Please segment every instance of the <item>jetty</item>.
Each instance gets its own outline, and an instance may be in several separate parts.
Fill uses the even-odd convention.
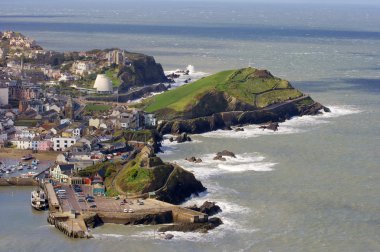
[[[71,238],[91,238],[92,236],[88,230],[104,223],[110,223],[127,225],[148,224],[154,225],[158,224],[181,223],[203,223],[208,221],[208,215],[178,206],[167,203],[152,198],[114,198],[102,196],[92,196],[93,201],[83,200],[73,189],[71,185],[61,184],[59,189],[65,192],[65,197],[59,197],[51,183],[46,182],[43,186],[49,201],[49,211],[48,222]],[[91,185],[80,185],[83,191],[84,195],[92,195]]]

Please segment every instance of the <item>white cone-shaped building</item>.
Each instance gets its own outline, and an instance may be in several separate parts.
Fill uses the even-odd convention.
[[[93,87],[97,90],[98,93],[111,93],[113,92],[113,88],[112,83],[108,77],[106,75],[102,74],[98,74]]]

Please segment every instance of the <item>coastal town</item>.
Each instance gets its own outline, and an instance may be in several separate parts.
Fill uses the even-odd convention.
[[[138,80],[137,76],[141,70],[140,59],[145,56],[131,54],[119,49],[100,51],[60,53],[43,49],[33,40],[13,31],[0,32],[0,175],[1,185],[21,185],[38,186],[42,188],[31,193],[31,203],[33,208],[39,210],[49,209],[49,222],[70,237],[78,238],[91,237],[88,228],[104,223],[140,224],[138,223],[154,224],[180,222],[201,224],[197,229],[204,229],[205,224],[215,226],[220,224],[209,224],[207,214],[169,204],[159,200],[170,180],[168,175],[177,172],[180,168],[169,166],[155,156],[160,144],[161,137],[156,130],[158,122],[154,113],[147,113],[133,105],[133,100],[125,100],[130,98],[139,99],[149,96],[150,92],[166,90],[177,74],[166,77],[163,73],[161,66],[153,61],[153,68],[158,68],[160,74]],[[141,168],[153,170],[157,167],[167,166],[168,170],[167,181],[147,191],[125,194],[125,190],[109,185],[109,177],[115,177],[120,171],[113,170],[108,167],[114,165],[122,167],[136,160],[141,161]],[[194,179],[199,184],[195,191],[185,187],[185,194],[177,193],[169,202],[178,203],[191,194],[206,189]],[[119,102],[119,97],[124,96],[124,102]],[[148,67],[152,58],[142,68]],[[215,210],[216,206],[212,204],[210,208]],[[173,237],[169,234],[165,239]],[[146,90],[145,84],[150,84]]]
[[[0,70],[0,147],[10,147],[23,150],[69,152],[76,158],[85,160],[95,156],[102,158],[100,152],[105,148],[123,148],[123,145],[113,146],[102,144],[112,140],[112,133],[118,130],[141,130],[154,127],[157,123],[153,114],[147,114],[140,110],[123,105],[116,105],[104,103],[90,103],[83,99],[80,92],[91,92],[99,96],[114,93],[113,82],[104,74],[97,74],[91,88],[76,88],[76,83],[83,76],[94,74],[95,70],[103,67],[122,64],[126,65],[130,64],[121,51],[114,51],[96,56],[84,53],[78,53],[80,57],[87,60],[73,61],[69,69],[65,63],[55,67],[61,59],[54,52],[46,51],[36,45],[35,41],[25,37],[15,32],[5,32],[0,34],[2,45],[7,45],[0,48],[0,58],[2,62]],[[48,59],[43,61],[44,56]],[[79,151],[81,155],[76,155]]]
[[[192,170],[184,169],[175,162],[166,162],[158,156],[164,136],[171,142],[183,143],[193,141],[188,134],[198,134],[218,130],[239,132],[245,131],[244,126],[255,124],[258,130],[277,131],[280,123],[294,116],[313,115],[330,112],[329,109],[295,88],[287,81],[274,76],[269,71],[250,67],[225,71],[193,81],[189,77],[189,70],[180,70],[165,74],[162,67],[153,57],[114,48],[110,49],[63,53],[45,50],[34,41],[17,32],[9,31],[0,34],[0,186],[36,186],[40,188],[31,192],[31,206],[37,210],[49,209],[48,222],[71,238],[92,238],[90,229],[105,223],[128,224],[173,224],[158,228],[164,239],[172,239],[173,235],[165,232],[175,231],[204,233],[224,223],[219,217],[211,217],[222,210],[215,202],[206,201],[201,205],[183,207],[178,205],[208,189],[195,176]],[[221,163],[232,162],[238,158],[233,152],[224,149],[217,152],[212,162]],[[193,165],[204,163],[201,158],[193,156],[182,158]],[[178,78],[184,82],[178,85]]]

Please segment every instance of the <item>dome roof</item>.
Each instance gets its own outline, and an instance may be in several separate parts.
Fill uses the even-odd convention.
[[[103,74],[98,74],[93,87],[97,89],[98,92],[112,92],[113,90],[112,82],[110,81],[108,77]]]

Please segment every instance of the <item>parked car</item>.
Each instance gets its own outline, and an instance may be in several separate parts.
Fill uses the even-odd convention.
[[[80,198],[79,197],[78,202],[84,202],[86,201],[82,198]]]
[[[125,208],[123,211],[124,213],[128,213],[129,211],[129,210]]]
[[[134,213],[134,210],[133,209],[129,209],[128,212],[130,213]]]
[[[93,204],[95,205],[91,205],[90,208],[97,208],[97,205]]]

